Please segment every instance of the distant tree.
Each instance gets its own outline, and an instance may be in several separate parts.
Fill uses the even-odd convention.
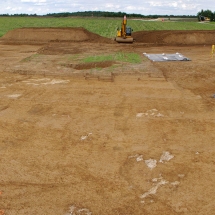
[[[210,20],[211,22],[214,18],[214,15],[212,11],[207,9],[208,10],[204,10],[202,9],[201,11],[197,13],[197,16],[199,21],[204,21],[201,19],[205,19],[202,17],[208,17]]]
[[[0,16],[9,16],[9,14],[0,14]]]

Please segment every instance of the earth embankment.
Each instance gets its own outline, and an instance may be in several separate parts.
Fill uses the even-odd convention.
[[[156,31],[144,31],[134,32],[133,35],[134,39],[138,42],[143,43],[171,45],[200,45],[205,44],[203,45],[210,44],[214,44],[215,42],[215,31],[211,30],[212,31],[196,30],[191,30],[187,31],[183,30],[176,30],[172,31],[168,30],[160,30]]]
[[[80,27],[81,28],[25,28],[15,29],[9,32],[2,37],[2,40],[7,43],[20,43],[24,44],[41,43],[46,43],[51,41],[60,42],[68,41],[71,42],[85,42],[108,43],[115,43],[113,39],[103,37],[97,34],[91,32],[85,29]],[[134,38],[137,43],[155,44],[160,45],[207,45],[215,43],[215,31],[193,30],[186,31],[184,30],[160,30],[156,31],[142,31],[134,32],[133,35]]]
[[[10,31],[2,37],[3,41],[13,43],[46,43],[52,41],[61,42],[61,41],[82,42],[88,41],[89,42],[110,43],[112,40],[91,32],[85,29],[80,27],[81,28],[25,28],[15,29]]]

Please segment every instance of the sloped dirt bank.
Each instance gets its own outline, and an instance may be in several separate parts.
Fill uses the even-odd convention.
[[[105,38],[91,32],[83,28],[19,28],[21,29],[16,29],[8,32],[7,34],[2,37],[3,41],[10,43],[46,43],[52,41],[58,42],[62,41],[81,42],[85,41],[94,42],[98,42],[103,43],[101,42],[109,43],[113,40],[106,38]]]
[[[199,45],[214,44],[215,42],[215,31],[205,31],[199,30],[181,31],[175,30],[177,31],[168,31],[164,30],[166,31],[141,31],[133,33],[133,35],[134,39],[138,42],[145,43],[157,44],[178,45]]]

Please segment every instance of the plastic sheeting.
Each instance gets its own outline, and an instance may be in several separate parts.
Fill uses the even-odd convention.
[[[143,53],[147,58],[153,61],[159,61],[157,62],[168,61],[190,61],[190,59],[179,53],[171,54],[164,54],[166,53],[160,54],[153,54]]]

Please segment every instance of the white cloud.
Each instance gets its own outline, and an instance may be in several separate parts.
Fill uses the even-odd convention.
[[[187,8],[186,4],[182,4],[182,6],[181,7],[185,9]]]
[[[9,10],[13,11],[15,13],[19,13],[22,9],[22,7],[14,7]]]
[[[11,14],[18,13],[28,13],[29,11],[33,11],[39,15],[41,14],[62,12],[69,12],[86,11],[95,10],[116,12],[139,13],[146,15],[195,15],[202,9],[208,9],[214,12],[215,8],[214,0],[208,0],[204,1],[200,0],[178,0],[180,1],[172,0],[145,0],[147,1],[137,0],[133,1],[129,0],[109,0],[108,3],[103,0],[91,0],[93,1],[85,0],[29,0],[9,0],[5,1],[0,1],[0,14],[4,14],[7,13]]]
[[[174,2],[170,4],[171,6],[176,8],[178,5],[178,3],[176,2]]]
[[[155,7],[159,7],[164,5],[162,2],[158,1],[153,1],[149,2],[150,6]]]
[[[105,8],[114,8],[114,5],[109,3],[107,4],[105,4]]]
[[[36,3],[33,5],[38,6],[43,6],[47,4],[45,3]]]
[[[32,3],[30,2],[34,3],[37,3],[46,2],[46,0],[21,0],[21,2],[25,2]]]
[[[138,9],[137,8],[133,6],[128,6],[125,8],[129,11],[133,11]]]

